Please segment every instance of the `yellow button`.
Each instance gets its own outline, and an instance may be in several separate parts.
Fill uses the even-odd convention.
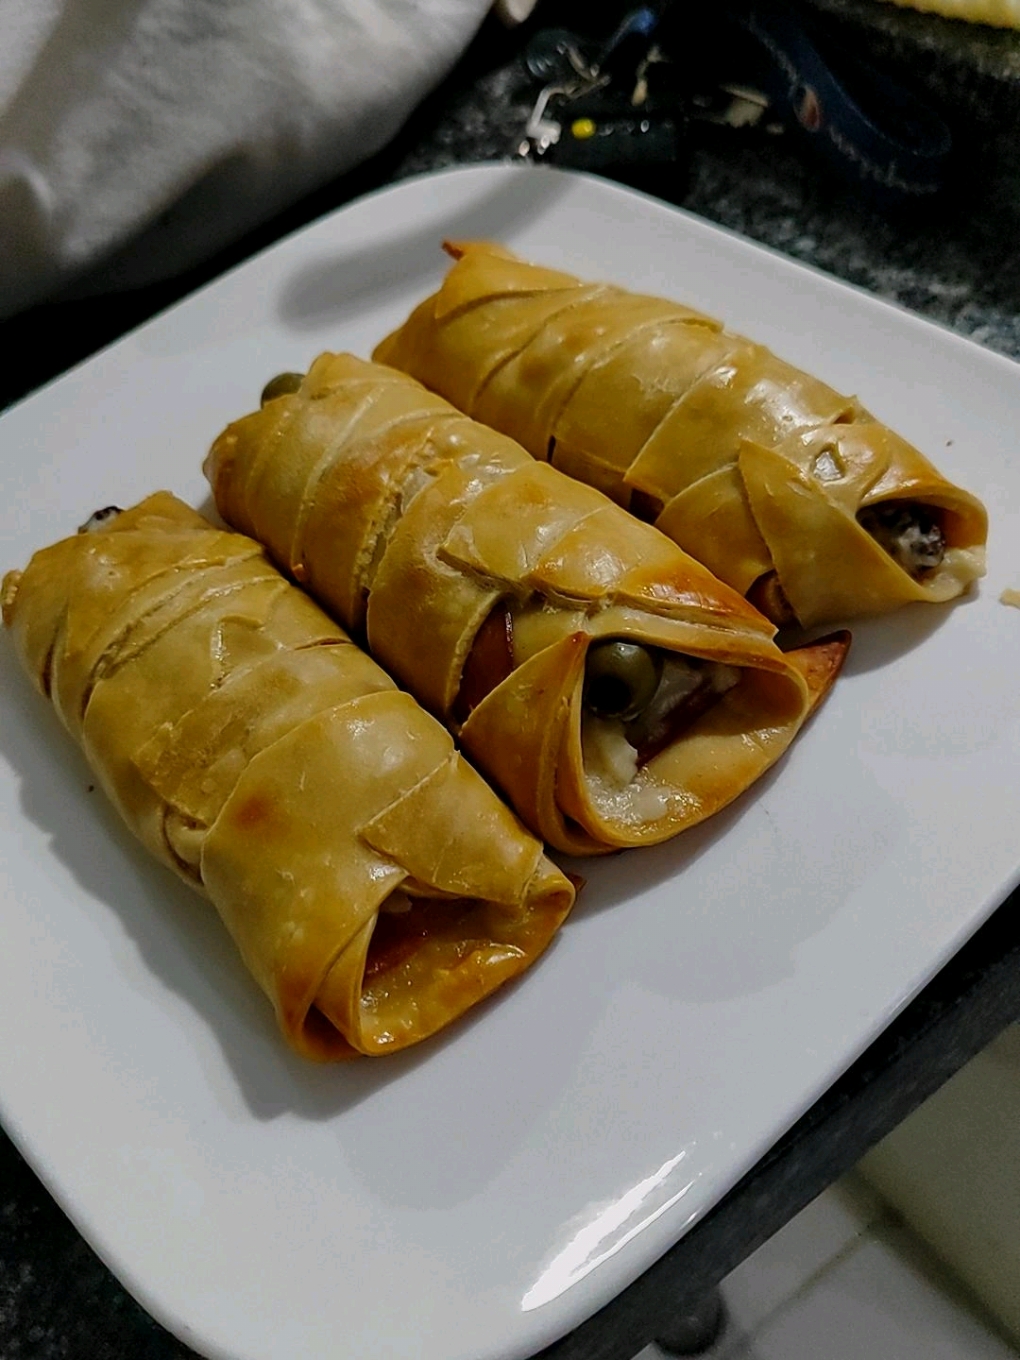
[[[571,126],[571,132],[574,138],[581,140],[587,139],[595,135],[597,128],[595,122],[589,118],[581,118],[574,121]]]

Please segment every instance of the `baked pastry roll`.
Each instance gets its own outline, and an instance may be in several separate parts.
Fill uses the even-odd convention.
[[[214,527],[165,492],[125,512],[94,516],[94,529],[44,549],[3,582],[3,615],[23,664],[54,706],[128,826],[156,857],[212,900],[255,978],[273,1002],[283,1034],[302,1055],[323,1059],[394,1051],[434,1033],[530,964],[544,950],[573,903],[573,887],[454,747],[450,736],[268,561],[260,545]]]
[[[205,465],[218,508],[229,523],[265,543],[275,558],[349,628],[364,636],[377,659],[454,733],[477,766],[503,790],[527,825],[559,850],[579,854],[662,841],[718,810],[754,782],[784,751],[834,676],[847,646],[845,637],[784,656],[775,645],[769,621],[668,539],[594,490],[531,458],[519,445],[464,415],[405,375],[345,354],[317,358],[307,376],[285,375],[269,385],[262,408],[231,425],[215,442]]]
[[[456,262],[440,289],[375,349],[375,359],[406,371],[471,415],[518,440],[532,455],[605,492],[656,526],[779,623],[816,623],[890,610],[913,600],[947,601],[983,574],[987,516],[978,499],[948,482],[919,452],[859,405],[712,319],[673,302],[634,294],[526,263],[497,245],[447,245]]]

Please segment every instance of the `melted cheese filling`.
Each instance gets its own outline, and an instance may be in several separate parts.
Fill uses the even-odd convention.
[[[640,763],[641,751],[649,742],[661,749],[683,735],[684,728],[682,709],[689,708],[692,722],[740,681],[740,670],[721,663],[699,662],[672,654],[664,658],[662,676],[653,698],[637,718],[625,724],[621,719],[600,717],[586,710],[582,717],[582,754],[590,795],[601,813],[635,822],[655,820],[666,814],[674,792],[656,782],[647,765]],[[676,732],[668,731],[676,723]]]
[[[381,906],[368,947],[358,1003],[365,1032],[374,1050],[403,1046],[410,1034],[420,1036],[431,1033],[461,1008],[465,997],[477,997],[519,972],[527,955],[529,933],[532,927],[527,913],[477,899],[424,896],[397,890]]]

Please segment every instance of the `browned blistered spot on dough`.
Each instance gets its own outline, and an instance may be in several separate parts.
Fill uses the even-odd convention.
[[[233,813],[233,819],[236,825],[247,830],[267,829],[274,819],[276,802],[264,793],[253,793],[238,804]]]
[[[806,681],[810,696],[809,712],[813,712],[831,688],[844,664],[852,639],[851,633],[847,630],[841,630],[816,640],[812,643],[786,653],[787,659],[795,665]]]

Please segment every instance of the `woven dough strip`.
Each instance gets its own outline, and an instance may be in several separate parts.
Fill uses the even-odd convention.
[[[526,263],[497,245],[470,243],[446,247],[458,259],[438,291],[374,351],[376,360],[404,370],[472,416],[520,442],[530,453],[610,495],[663,531],[740,593],[748,595],[777,622],[807,625],[886,611],[915,600],[943,602],[961,594],[983,571],[987,514],[975,497],[949,483],[920,453],[859,405],[706,316],[664,299],[641,296]]]
[[[574,889],[457,751],[448,734],[268,561],[259,544],[215,528],[165,492],[101,524],[43,550],[3,582],[3,615],[23,664],[77,742],[128,826],[153,855],[212,900],[255,978],[273,1002],[282,1031],[297,1052],[320,1059],[392,1052],[436,1032],[531,963],[545,948],[572,905]]]
[[[754,782],[785,750],[840,666],[846,638],[784,656],[775,645],[769,621],[656,530],[634,519],[601,494],[534,460],[514,442],[472,421],[404,375],[347,354],[319,357],[298,387],[229,426],[213,446],[205,466],[219,511],[228,522],[265,543],[275,558],[349,628],[365,635],[376,659],[454,732],[473,761],[503,791],[526,823],[553,846],[577,855],[665,840],[718,810]],[[593,667],[613,664],[621,648],[652,673],[646,704],[624,717],[593,700]],[[600,696],[617,681],[602,674]],[[686,725],[675,727],[679,695]]]

